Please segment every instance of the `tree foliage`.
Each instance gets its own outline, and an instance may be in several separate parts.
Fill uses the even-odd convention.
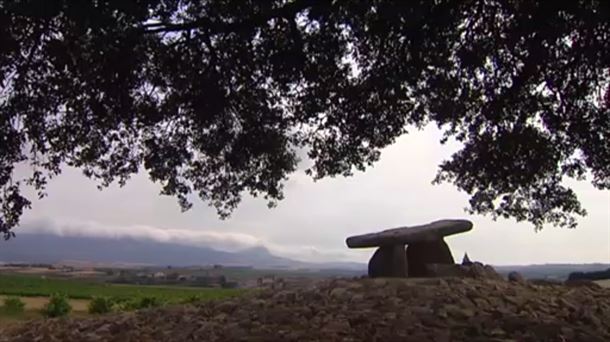
[[[444,132],[444,140],[455,139],[464,147],[441,165],[435,181],[448,181],[469,194],[471,212],[530,221],[539,229],[544,223],[575,227],[574,215],[585,214],[574,192],[562,183],[565,178],[588,179],[599,189],[610,189],[610,8],[607,1],[542,1],[520,0],[421,1],[239,0],[102,0],[80,1],[58,0],[0,1],[0,172],[1,200],[0,229],[7,237],[30,202],[19,191],[26,182],[43,195],[47,181],[67,165],[77,167],[104,187],[115,181],[122,184],[142,168],[161,186],[161,194],[176,196],[183,209],[190,208],[189,194],[194,193],[226,216],[235,208],[244,192],[264,196],[271,204],[282,198],[282,183],[298,164],[297,150],[306,150],[314,165],[307,170],[315,179],[364,169],[379,158],[379,151],[409,130],[436,123]],[[17,180],[14,168],[22,162],[32,167],[31,177]]]
[[[67,295],[59,293],[54,293],[49,298],[49,302],[42,308],[41,313],[46,317],[51,318],[67,316],[72,310],[72,308]]]

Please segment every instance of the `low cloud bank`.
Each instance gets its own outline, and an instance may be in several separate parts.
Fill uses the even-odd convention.
[[[313,246],[294,246],[278,245],[266,240],[249,234],[203,229],[183,229],[163,228],[145,225],[133,225],[125,226],[109,225],[92,221],[86,221],[50,219],[42,219],[26,221],[19,227],[16,234],[39,233],[63,236],[73,236],[118,239],[130,238],[135,239],[145,239],[165,243],[171,243],[199,247],[207,247],[219,250],[232,252],[252,248],[265,248],[275,255],[308,262],[334,262],[351,261],[348,255],[341,251],[323,251]]]

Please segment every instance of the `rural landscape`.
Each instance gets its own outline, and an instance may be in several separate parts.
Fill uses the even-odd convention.
[[[116,312],[127,312],[148,308],[180,304],[190,304],[208,300],[216,300],[244,295],[265,289],[290,286],[297,284],[304,286],[323,279],[346,277],[360,277],[366,273],[366,265],[333,263],[323,264],[312,264],[276,257],[263,250],[253,250],[234,253],[218,251],[208,248],[192,248],[168,243],[162,244],[145,241],[118,241],[98,238],[66,237],[24,233],[0,250],[0,300],[5,303],[1,312],[0,327],[32,319],[40,319],[50,316],[46,312],[49,303],[54,297],[61,296],[71,309],[59,316],[87,317],[91,315]],[[137,259],[137,255],[142,256],[142,250],[153,250],[160,255],[153,259]],[[177,248],[180,252],[179,264],[172,264],[171,255]],[[121,249],[127,249],[129,253],[121,255]],[[71,252],[64,251],[72,245]],[[78,246],[88,246],[80,251]],[[189,257],[187,250],[194,254]],[[107,259],[110,254],[115,259]],[[18,301],[24,304],[13,304]]]
[[[95,342],[270,341],[355,342],[360,341],[457,342],[601,342],[610,341],[610,1],[490,0],[369,1],[349,0],[0,0],[0,342]]]
[[[476,286],[481,289],[500,286],[512,296],[492,302],[488,295],[484,306],[492,305],[491,310],[501,310],[501,305],[515,305],[514,301],[524,301],[525,291],[534,292],[538,295],[547,296],[554,291],[577,291],[576,300],[581,300],[591,292],[598,296],[610,292],[610,264],[499,266],[489,269],[473,267],[454,280],[430,273],[428,278],[415,278],[406,282],[366,283],[366,264],[359,269],[258,268],[254,265],[238,265],[204,264],[198,266],[124,265],[104,266],[98,261],[81,259],[50,264],[9,262],[6,252],[0,268],[0,330],[18,327],[24,322],[39,322],[56,317],[70,318],[77,322],[89,318],[125,315],[140,311],[163,310],[182,310],[186,308],[199,308],[203,305],[217,305],[261,297],[281,301],[273,305],[285,305],[286,296],[301,296],[302,292],[322,288],[325,292],[317,294],[330,296],[328,300],[353,302],[355,296],[363,296],[359,301],[389,299],[380,293],[368,299],[366,292],[359,295],[365,285],[376,291],[387,291],[387,287],[405,290],[428,291],[439,286],[448,286],[462,278],[454,286]],[[418,338],[446,338],[437,330],[429,332],[421,331]],[[466,318],[473,313],[459,311],[449,315]],[[599,303],[599,310],[610,310],[610,306]],[[303,336],[296,330],[285,336]],[[590,337],[573,331],[571,336]],[[339,332],[331,329],[325,337]],[[493,333],[502,336],[501,329]],[[223,338],[233,340],[230,334]],[[435,277],[440,283],[431,282]],[[458,310],[453,306],[447,306],[452,310]],[[267,331],[263,336],[271,337]]]
[[[403,280],[392,278],[367,279],[365,275],[350,278],[312,272],[239,268],[225,270],[218,265],[210,267],[206,272],[228,277],[230,286],[215,283],[182,285],[134,284],[114,283],[109,273],[131,273],[146,277],[160,277],[164,269],[150,267],[129,269],[82,269],[66,266],[6,264],[0,268],[0,330],[14,331],[7,336],[0,337],[2,341],[27,341],[35,337],[98,340],[161,340],[201,338],[212,335],[223,341],[257,338],[273,341],[278,335],[294,341],[314,337],[321,340],[343,340],[346,334],[361,333],[364,339],[391,338],[442,340],[465,339],[477,335],[491,339],[517,335],[526,340],[557,336],[571,340],[593,341],[600,334],[606,334],[606,323],[602,320],[610,311],[610,306],[605,300],[610,292],[610,265],[561,265],[533,266],[537,275],[548,274],[548,278],[524,278],[514,270],[503,276],[486,268],[473,267],[459,277],[408,278]],[[606,280],[573,280],[557,278],[557,269],[597,269],[607,266]],[[389,326],[386,330],[355,322],[366,319],[366,307],[378,307]],[[302,319],[320,319],[318,332],[304,330]],[[552,321],[536,321],[526,319],[533,311],[554,317]],[[341,315],[337,309],[347,304],[351,312]],[[444,320],[431,323],[431,315],[439,315]],[[175,272],[186,274],[195,270],[177,268]],[[575,306],[587,304],[587,311],[575,310]],[[589,319],[598,329],[584,328]],[[87,336],[78,333],[90,324]],[[43,326],[48,324],[56,327],[51,333]],[[143,330],[140,326],[144,322],[153,330]],[[439,298],[435,291],[449,291]],[[258,305],[260,313],[247,309]],[[593,273],[579,272],[582,275],[600,276]],[[512,310],[521,310],[520,314],[512,315]],[[581,323],[574,322],[574,318],[583,319]],[[266,326],[252,325],[257,321]]]
[[[83,317],[89,314],[98,314],[116,311],[130,311],[170,304],[189,303],[203,300],[227,298],[238,294],[240,290],[210,287],[203,288],[160,286],[117,285],[105,283],[94,278],[75,278],[65,279],[33,274],[24,275],[3,270],[0,274],[0,283],[2,287],[0,297],[4,304],[2,309],[0,326],[5,326],[23,320],[70,315]],[[56,301],[65,308],[54,309],[49,303]]]

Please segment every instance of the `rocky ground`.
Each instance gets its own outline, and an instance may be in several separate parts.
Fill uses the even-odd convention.
[[[271,289],[239,298],[190,306],[146,310],[135,313],[103,316],[95,319],[57,319],[30,322],[1,333],[0,341],[219,341],[610,341],[610,290],[588,285],[573,287],[553,284],[537,285],[525,282],[510,282],[497,279],[437,278],[433,279],[368,279],[324,281],[305,288]]]

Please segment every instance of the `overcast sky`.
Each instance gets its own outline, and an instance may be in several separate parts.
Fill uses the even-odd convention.
[[[449,184],[432,185],[438,164],[449,157],[456,146],[444,146],[439,143],[440,134],[434,127],[421,131],[415,131],[402,137],[393,145],[383,151],[381,159],[373,168],[349,178],[332,178],[314,182],[301,171],[292,175],[285,188],[285,198],[275,209],[268,209],[264,200],[247,197],[228,220],[219,220],[213,209],[198,200],[190,211],[182,214],[174,198],[158,195],[159,187],[142,174],[135,177],[123,188],[113,187],[98,192],[94,182],[84,177],[77,169],[66,169],[62,175],[52,180],[48,188],[49,196],[41,201],[34,201],[33,209],[25,213],[22,226],[14,232],[49,231],[65,234],[78,234],[115,237],[134,236],[194,245],[199,244],[226,250],[262,245],[278,255],[309,261],[368,261],[373,249],[351,250],[344,245],[346,236],[402,226],[417,225],[444,218],[464,218],[474,221],[474,230],[447,239],[455,259],[460,261],[465,250],[472,259],[492,264],[566,263],[610,262],[610,192],[597,190],[587,183],[571,183],[589,215],[579,221],[579,227],[573,230],[549,227],[536,234],[532,225],[508,220],[493,221],[489,217],[471,216],[464,212],[468,197]]]

